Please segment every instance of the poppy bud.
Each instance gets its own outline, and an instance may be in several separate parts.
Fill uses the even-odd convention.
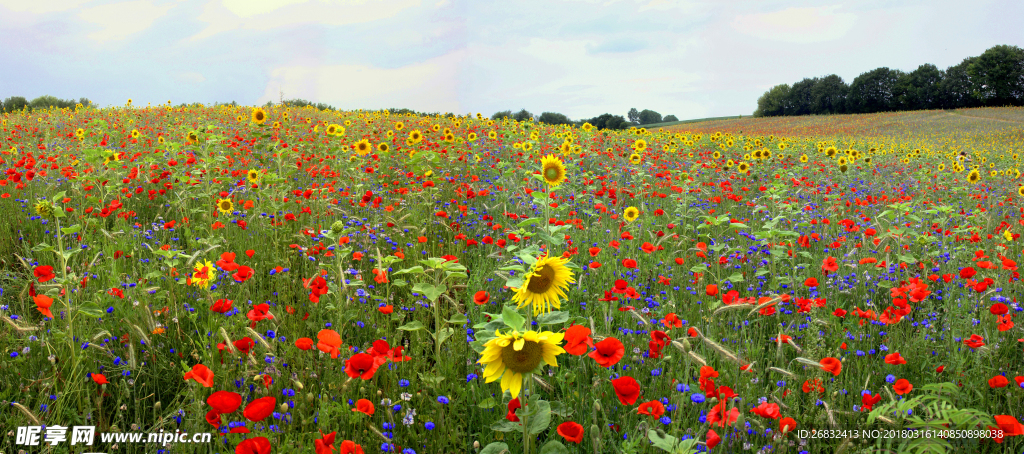
[[[286,413],[289,409],[289,407],[287,403],[282,403],[279,408],[279,411],[282,413]]]
[[[313,403],[313,402],[315,398],[314,394],[310,392],[311,393],[307,393],[306,398],[307,403]]]
[[[304,385],[300,381],[296,380],[295,381],[294,380],[295,386],[298,391],[302,391],[304,389]]]
[[[473,449],[475,450],[479,450],[480,449],[480,445],[479,441],[474,441],[473,445]]]
[[[600,452],[602,444],[602,434],[599,428],[595,423],[590,426],[590,437],[594,448],[594,452]]]
[[[157,413],[158,412],[160,411],[162,407],[162,403],[159,401],[157,401],[154,405],[154,409]]]

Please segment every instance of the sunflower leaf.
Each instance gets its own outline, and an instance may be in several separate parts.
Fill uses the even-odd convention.
[[[536,403],[532,402],[527,406],[527,424],[526,431],[530,434],[538,434],[548,429],[551,419],[551,407],[549,402],[539,399]]]
[[[416,331],[426,329],[422,322],[418,321],[413,321],[397,328],[398,330],[411,331]]]
[[[539,454],[568,454],[569,450],[560,441],[556,440],[550,440],[540,450]]]
[[[525,318],[510,306],[506,306],[503,310],[502,317],[506,325],[516,331],[523,332],[526,322]]]
[[[540,315],[536,319],[539,325],[552,325],[559,324],[563,323],[567,321],[569,317],[569,313],[562,311],[554,311],[549,313]]]

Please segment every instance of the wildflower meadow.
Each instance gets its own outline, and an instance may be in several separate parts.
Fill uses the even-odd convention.
[[[1024,334],[1013,318],[1022,312],[1019,265],[1024,248],[1024,189],[1019,168],[1024,147],[1024,108],[994,108],[859,115],[738,119],[619,131],[457,115],[429,116],[287,107],[133,107],[19,111],[0,115],[0,351],[0,452],[327,453],[479,454],[656,453],[1022,452],[1024,438]],[[145,443],[98,436],[102,433],[213,434],[203,442]],[[88,446],[72,445],[56,434],[78,425],[96,428]],[[40,428],[38,444],[27,446],[29,426]]]

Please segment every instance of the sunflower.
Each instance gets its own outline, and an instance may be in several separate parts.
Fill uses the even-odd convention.
[[[223,213],[230,213],[233,209],[233,202],[229,199],[219,199],[216,204],[219,211]]]
[[[572,148],[572,146],[570,142],[566,141],[561,144],[559,148],[560,152],[561,150],[562,155],[567,155],[571,152]]]
[[[561,159],[553,155],[549,155],[541,159],[542,175],[543,179],[551,188],[559,185],[566,180],[565,176],[566,170]]]
[[[968,175],[968,180],[972,183],[976,183],[980,181],[981,179],[981,175],[976,169],[971,171]]]
[[[414,130],[409,133],[409,138],[413,143],[417,143],[421,141],[423,139],[423,135],[421,131],[419,130]]]
[[[488,134],[489,139],[495,140],[496,138],[497,140],[497,132],[493,131],[490,131]]]
[[[629,156],[629,160],[631,164],[637,165],[641,163],[642,159],[641,155],[637,154],[638,153],[634,153]]]
[[[634,142],[633,147],[634,149],[641,152],[645,150],[647,146],[647,142],[643,139],[638,139]]]
[[[162,136],[161,136],[157,138],[158,144],[162,144],[161,145],[165,143],[165,138]]]
[[[807,163],[808,161],[808,157],[806,154],[802,154],[799,159],[800,162],[803,163]]]
[[[364,156],[370,152],[372,148],[372,146],[368,140],[364,139],[356,143],[352,147],[359,156]]]
[[[455,138],[453,134],[449,133],[450,134],[446,134],[444,138],[445,141],[451,142],[455,140]]]
[[[527,151],[531,151],[533,147],[533,145],[531,142],[527,142],[522,145],[523,150]]]
[[[1017,192],[1020,197],[1024,197],[1024,186],[1022,186],[1018,188]]]
[[[629,207],[624,210],[623,218],[628,222],[632,222],[638,218],[640,211],[635,207]]]
[[[401,122],[397,122],[394,127],[396,131],[397,130],[400,131],[404,128],[404,124]]]
[[[379,152],[384,153],[388,152],[389,148],[388,144],[383,142],[379,144],[378,143],[377,149]]]
[[[945,165],[944,163],[940,163],[937,168],[937,169],[939,172],[943,172],[945,169]]]
[[[79,128],[75,131],[75,135],[79,137],[80,138],[84,137],[85,132],[83,128]]]
[[[193,273],[190,277],[190,285],[201,287],[208,287],[215,277],[214,266],[208,259],[205,262],[197,263],[194,268]]]
[[[53,214],[53,206],[49,200],[42,200],[36,204],[34,208],[37,215],[44,217],[48,217]]]
[[[251,116],[253,122],[262,125],[266,121],[267,117],[266,112],[261,108],[257,108],[252,111]]]
[[[594,128],[589,122],[585,122],[581,127],[584,131],[589,132]]]
[[[512,300],[517,303],[517,308],[521,308],[526,305],[532,305],[534,316],[550,312],[550,308],[560,309],[560,298],[566,298],[565,290],[569,283],[575,283],[572,272],[566,265],[568,259],[561,257],[551,257],[545,256],[537,259],[522,285],[515,290]]]
[[[720,152],[719,151],[715,151],[712,156],[713,156],[714,159],[720,159],[722,156]]]
[[[189,141],[194,143],[198,141],[198,137],[197,133],[193,131],[194,132],[189,132],[188,136],[187,137]]]
[[[469,141],[473,141],[477,140],[477,134],[474,132],[472,132],[468,134],[468,139]]]
[[[740,162],[737,168],[739,172],[743,173],[747,172],[748,169],[749,171],[749,164],[745,162]]]
[[[832,157],[834,157],[837,153],[837,149],[834,147],[832,147],[831,146],[827,148],[825,152],[827,156]]]
[[[566,351],[557,344],[562,342],[564,335],[563,333],[529,331],[523,334],[514,331],[506,334],[496,332],[497,337],[484,344],[484,350],[477,364],[486,365],[483,376],[487,384],[501,379],[500,385],[503,391],[510,391],[512,398],[517,398],[522,388],[524,374],[530,374],[540,366],[542,360],[551,367],[557,367],[556,356]]]
[[[249,169],[247,173],[247,178],[250,183],[257,183],[259,179],[260,175],[257,169]]]
[[[337,130],[337,125],[332,124],[327,127],[326,132],[328,135],[332,135],[336,134]]]

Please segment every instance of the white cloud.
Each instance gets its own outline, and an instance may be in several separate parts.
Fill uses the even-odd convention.
[[[194,42],[223,32],[241,28],[256,30],[267,30],[305,24],[313,24],[321,26],[339,26],[376,21],[391,18],[405,10],[420,5],[420,0],[232,0],[211,0],[204,8],[198,19],[208,24],[207,28],[188,39]]]
[[[91,39],[102,42],[116,40],[121,40],[150,28],[158,18],[166,14],[174,5],[167,4],[162,6],[154,5],[151,0],[139,0],[98,6],[83,10],[78,16],[83,20],[100,26],[103,30],[87,35]]]
[[[199,84],[207,80],[200,72],[183,72],[176,75],[175,78],[178,82],[192,84]]]
[[[0,6],[15,12],[24,12],[36,14],[45,14],[70,10],[79,7],[79,6],[93,0],[33,0],[29,1],[23,0],[0,0]]]
[[[460,112],[461,108],[459,101],[460,81],[458,75],[458,69],[466,54],[461,51],[456,51],[424,62],[392,69],[350,64],[326,65],[295,65],[278,67],[270,71],[270,80],[266,85],[264,95],[256,103],[277,102],[281,91],[289,99],[301,98],[329,104],[342,109],[372,109],[402,107],[424,111],[437,111]]]
[[[850,31],[857,20],[857,15],[850,13],[837,13],[838,6],[811,8],[790,8],[780,11],[768,13],[744,15],[736,17],[731,26],[739,32],[761,39],[787,42],[792,43],[811,43],[834,40],[842,37]]]

